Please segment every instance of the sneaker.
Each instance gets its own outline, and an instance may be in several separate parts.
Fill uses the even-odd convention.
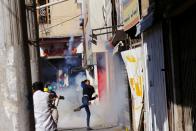
[[[81,109],[80,108],[76,108],[75,110],[74,108],[74,112],[80,111]]]
[[[88,127],[87,126],[87,130],[94,130],[92,128]]]

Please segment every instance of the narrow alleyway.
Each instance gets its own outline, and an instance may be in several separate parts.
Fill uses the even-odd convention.
[[[196,37],[196,0],[0,0],[0,106],[0,131],[85,131],[89,130],[100,131],[196,131]]]

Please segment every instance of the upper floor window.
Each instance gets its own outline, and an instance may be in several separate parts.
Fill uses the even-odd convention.
[[[46,7],[39,9],[37,12],[38,20],[39,24],[50,24],[51,23],[50,16],[50,7]],[[49,0],[37,0],[37,6],[39,6],[44,5],[49,3]]]

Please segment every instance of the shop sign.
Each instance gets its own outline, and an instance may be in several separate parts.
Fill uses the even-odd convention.
[[[72,55],[76,55],[77,53],[77,49],[76,48],[72,48],[70,51],[67,49],[63,47],[57,47],[52,46],[48,47],[42,47],[43,53],[42,51],[41,56],[46,57],[55,56],[59,56]]]
[[[55,49],[50,49],[46,48],[42,51],[44,51],[44,55],[45,57],[50,56],[64,56],[65,55],[65,51],[67,50],[61,48]]]
[[[125,31],[131,28],[139,22],[140,18],[139,8],[139,4],[138,0],[123,0],[123,11],[124,25],[124,29]]]

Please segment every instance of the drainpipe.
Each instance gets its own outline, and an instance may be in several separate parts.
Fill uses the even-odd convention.
[[[37,22],[36,5],[36,1],[34,0],[25,0],[26,6],[27,7],[26,10],[27,28],[28,34],[29,49],[30,55],[31,71],[32,82],[35,82],[40,80],[40,68],[39,63],[40,65],[40,60],[39,43],[39,34],[38,29],[39,27]]]

